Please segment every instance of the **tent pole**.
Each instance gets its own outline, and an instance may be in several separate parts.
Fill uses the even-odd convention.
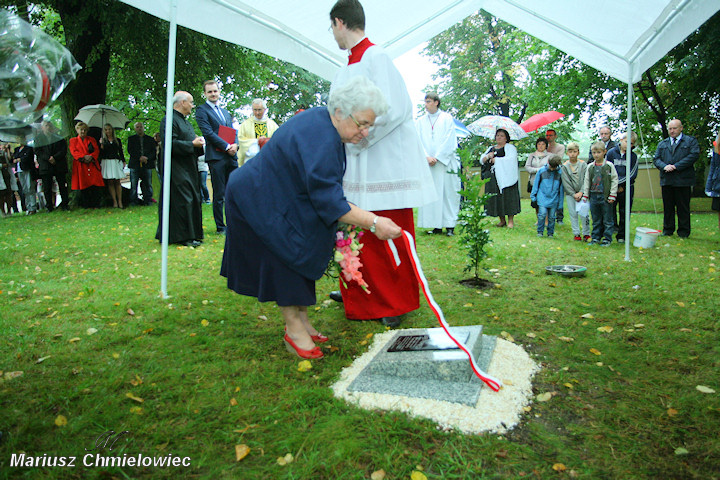
[[[161,239],[162,243],[161,290],[162,299],[167,299],[168,253],[170,190],[172,135],[173,107],[174,83],[176,54],[177,20],[177,0],[170,0],[170,22],[168,56],[167,90],[166,95],[166,122],[164,134],[163,149],[162,203],[162,220]]]
[[[628,81],[627,129],[626,136],[626,161],[625,165],[626,173],[625,203],[626,207],[625,212],[625,261],[630,261],[630,224],[631,202],[631,186],[630,175],[632,170],[631,165],[632,142],[631,139],[632,130],[631,123],[632,122],[633,94],[632,76],[633,72],[632,64],[628,61],[628,68],[629,72]]]

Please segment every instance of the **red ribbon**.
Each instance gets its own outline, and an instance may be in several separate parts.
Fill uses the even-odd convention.
[[[402,239],[409,253],[410,260],[416,277],[421,285],[424,295],[429,305],[439,322],[441,326],[448,336],[460,349],[466,353],[469,358],[471,368],[477,377],[481,380],[494,391],[499,391],[502,386],[501,382],[492,376],[482,371],[476,363],[471,353],[464,344],[453,337],[448,328],[450,328],[445,319],[442,311],[432,296],[426,279],[423,273],[417,253],[412,235],[407,231],[403,231]],[[394,260],[396,267],[400,261],[393,240],[388,240],[387,245],[387,249]]]

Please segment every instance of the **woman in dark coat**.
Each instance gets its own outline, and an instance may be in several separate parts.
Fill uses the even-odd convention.
[[[367,136],[377,116],[386,113],[387,105],[379,89],[364,77],[357,77],[331,94],[327,108],[313,108],[291,118],[273,136],[257,155],[231,174],[226,191],[227,232],[221,274],[228,278],[228,287],[240,294],[257,297],[261,302],[275,301],[281,309],[285,322],[285,342],[288,350],[303,358],[319,358],[324,355],[314,342],[325,342],[327,338],[314,329],[308,320],[307,307],[316,303],[315,281],[322,276],[332,255],[338,221],[367,228],[381,240],[400,237],[401,229],[391,220],[361,209],[346,200],[342,186],[342,179],[345,168],[345,143],[357,143]]]

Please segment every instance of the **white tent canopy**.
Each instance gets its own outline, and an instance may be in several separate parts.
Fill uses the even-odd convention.
[[[363,4],[366,14],[367,34],[373,42],[384,47],[391,57],[399,56],[482,8],[490,13],[569,54],[581,61],[620,80],[636,82],[646,70],[720,9],[720,0],[445,0],[364,0]],[[338,67],[345,63],[347,54],[339,49],[329,31],[329,11],[335,1],[268,0],[250,3],[234,0],[175,0],[177,4],[177,23],[202,33],[256,50],[300,66],[330,80]],[[170,20],[171,0],[121,0],[158,17]]]
[[[482,9],[609,75],[628,84],[627,133],[629,137],[632,123],[632,84],[640,79],[643,73],[720,9],[720,0],[494,0],[363,0],[366,17],[366,32],[371,40],[385,49],[391,57],[397,57],[477,11]],[[171,91],[174,83],[175,31],[178,24],[214,37],[247,47],[295,64],[330,80],[346,60],[346,53],[339,50],[328,28],[330,24],[329,11],[335,1],[266,0],[252,5],[236,0],[120,0],[170,22],[168,73],[167,115],[172,114]],[[169,204],[169,174],[165,178],[161,292],[166,296],[167,276],[167,223]],[[170,172],[170,151],[165,149],[165,171]],[[630,208],[626,210],[626,227],[629,231]],[[629,242],[624,257],[629,261]],[[170,121],[165,136],[170,135]],[[626,189],[628,205],[630,191]]]

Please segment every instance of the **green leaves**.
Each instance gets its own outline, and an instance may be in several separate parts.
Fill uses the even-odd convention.
[[[487,246],[491,243],[489,229],[489,222],[485,210],[485,205],[491,196],[484,193],[484,186],[488,180],[481,179],[480,173],[471,170],[474,159],[471,149],[467,148],[458,150],[461,160],[462,167],[458,174],[461,178],[464,187],[460,192],[464,199],[458,216],[459,238],[460,245],[467,250],[468,262],[464,268],[466,272],[472,271],[475,277],[479,279],[479,270],[484,259],[488,257]]]

